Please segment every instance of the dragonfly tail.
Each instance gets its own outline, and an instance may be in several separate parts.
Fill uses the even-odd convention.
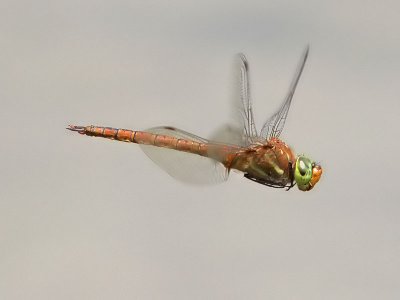
[[[86,131],[85,126],[78,126],[72,125],[68,125],[68,127],[66,129],[68,130],[77,132],[81,134],[85,134]]]

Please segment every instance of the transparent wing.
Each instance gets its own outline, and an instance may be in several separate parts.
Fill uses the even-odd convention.
[[[244,54],[239,53],[236,58],[235,67],[236,71],[235,77],[236,81],[235,85],[234,108],[236,111],[236,117],[237,123],[240,128],[240,134],[242,138],[242,145],[249,145],[253,143],[258,136],[253,113],[251,97],[250,93],[249,76],[249,65],[247,60]]]
[[[231,115],[232,119],[230,123],[223,125],[216,130],[211,137],[213,141],[216,141],[244,147],[248,146],[259,140],[255,124],[250,94],[249,77],[249,65],[244,54],[240,53],[236,55],[235,60],[232,84],[232,105],[231,103],[232,113]]]
[[[243,147],[247,147],[247,142],[244,135],[243,134],[243,127],[240,127],[236,125],[230,124],[224,124],[215,130],[211,136],[210,139],[214,142],[232,145]]]
[[[148,157],[171,176],[185,183],[198,184],[216,184],[227,180],[228,176],[228,171],[222,164],[211,158],[203,157],[198,155],[165,148],[146,145],[140,145],[141,148]],[[156,127],[144,131],[148,132],[190,140],[207,144],[208,140],[176,128],[170,127]]]
[[[309,50],[309,46],[307,46],[303,55],[300,61],[300,63],[293,80],[288,93],[285,100],[280,108],[263,126],[260,134],[263,139],[269,139],[272,137],[279,137],[283,129],[287,116],[291,103],[295,90],[303,70],[308,56]]]

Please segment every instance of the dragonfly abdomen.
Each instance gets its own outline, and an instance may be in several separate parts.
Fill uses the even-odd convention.
[[[94,126],[78,126],[70,125],[68,129],[84,135],[98,137],[106,138],[119,141],[135,143],[144,145],[148,145],[176,150],[196,154],[203,156],[208,156],[208,144],[174,137],[165,135],[161,135],[148,132],[130,130],[126,129],[120,129],[108,127]]]

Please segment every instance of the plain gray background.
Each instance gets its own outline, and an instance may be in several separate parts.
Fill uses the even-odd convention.
[[[0,118],[2,133],[0,148],[0,299],[398,299],[400,295],[400,210],[398,186],[400,42],[400,7],[397,1],[201,1],[0,1]],[[309,59],[294,98],[282,138],[299,153],[305,153],[321,163],[324,169],[322,180],[312,192],[304,193],[295,188],[288,192],[258,185],[234,173],[223,185],[199,187],[183,184],[171,178],[143,154],[137,145],[79,136],[64,129],[67,124],[112,126],[137,130],[159,125],[172,125],[205,137],[228,119],[232,61],[237,52],[245,52],[250,62],[253,101],[259,126],[276,110],[285,95],[303,49],[309,43],[311,47]]]

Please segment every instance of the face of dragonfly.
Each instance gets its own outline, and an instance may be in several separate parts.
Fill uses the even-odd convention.
[[[312,189],[316,184],[319,180],[322,174],[322,167],[304,156],[299,156],[296,161],[294,174],[295,180],[299,189],[303,191],[308,191]]]

